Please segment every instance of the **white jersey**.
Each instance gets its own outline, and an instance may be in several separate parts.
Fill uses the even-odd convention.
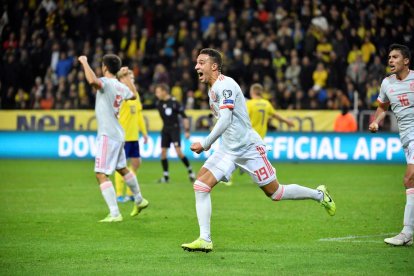
[[[209,103],[213,114],[218,120],[215,129],[221,118],[219,110],[228,109],[232,110],[232,113],[229,124],[222,134],[222,143],[221,147],[223,151],[237,155],[241,150],[254,144],[265,144],[258,134],[252,127],[248,114],[245,99],[240,87],[232,78],[220,74],[218,78],[209,90]],[[214,127],[212,131],[209,136],[214,132]],[[205,138],[208,142],[209,137]]]
[[[410,141],[414,141],[414,71],[410,70],[408,76],[403,80],[398,80],[394,74],[384,79],[382,82],[378,99],[382,103],[390,103],[391,108],[397,119],[401,142],[404,148],[406,148]]]
[[[97,91],[96,96],[95,110],[98,126],[98,137],[104,135],[109,137],[113,140],[123,142],[124,140],[124,131],[120,124],[118,120],[119,109],[123,100],[132,98],[133,94],[128,87],[114,78],[108,78],[104,77],[100,79],[102,83],[102,88]]]

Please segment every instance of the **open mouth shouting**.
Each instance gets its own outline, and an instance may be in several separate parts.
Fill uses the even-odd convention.
[[[204,75],[203,72],[199,71],[197,71],[199,78],[199,80],[202,80]]]

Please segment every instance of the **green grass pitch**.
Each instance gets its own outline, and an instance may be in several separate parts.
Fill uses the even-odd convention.
[[[212,235],[215,250],[210,254],[185,252],[180,248],[181,243],[189,242],[198,237],[198,228],[192,184],[188,181],[185,169],[180,162],[170,162],[171,184],[156,184],[155,180],[161,176],[161,167],[159,162],[144,161],[138,176],[144,196],[150,201],[150,206],[137,217],[128,217],[133,203],[119,204],[125,221],[115,224],[101,224],[96,221],[105,217],[108,211],[95,180],[93,170],[93,161],[35,160],[0,160],[0,275],[83,275],[269,275],[414,275],[414,247],[392,247],[384,244],[382,239],[390,233],[396,233],[401,229],[405,199],[402,179],[405,169],[405,165],[287,164],[275,164],[280,183],[296,183],[311,187],[315,187],[322,183],[327,185],[337,205],[337,215],[330,218],[323,208],[313,201],[295,201],[272,202],[244,175],[235,174],[235,184],[231,187],[219,185],[212,192],[213,213],[212,218]],[[192,163],[197,170],[203,163]]]

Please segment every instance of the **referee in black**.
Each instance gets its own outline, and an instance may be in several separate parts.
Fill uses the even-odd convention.
[[[170,95],[170,89],[168,85],[164,84],[157,84],[155,87],[155,94],[158,100],[156,104],[158,110],[163,122],[163,127],[161,133],[161,145],[162,149],[161,154],[161,162],[163,170],[163,177],[157,182],[162,183],[169,183],[169,173],[167,153],[171,143],[173,143],[177,154],[187,168],[189,178],[191,182],[195,182],[195,175],[187,158],[182,152],[181,147],[181,135],[179,120],[180,115],[183,119],[183,124],[185,132],[185,136],[188,140],[190,136],[190,130],[189,121],[184,111],[184,109],[175,98]]]

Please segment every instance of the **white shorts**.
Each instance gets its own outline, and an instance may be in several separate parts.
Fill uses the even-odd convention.
[[[276,171],[270,163],[266,155],[266,146],[258,144],[250,146],[245,152],[241,152],[237,155],[230,154],[225,152],[220,149],[217,150],[208,158],[203,166],[213,174],[218,181],[229,181],[232,173],[237,166],[248,173],[254,182],[258,184],[261,187],[266,185],[276,179]]]
[[[107,136],[102,135],[97,138],[97,148],[95,160],[95,172],[103,173],[107,175],[111,175],[115,169],[120,169],[125,168],[127,164],[126,159],[124,148],[124,142],[115,141]]]
[[[411,141],[405,149],[404,147],[404,150],[406,158],[407,164],[414,164],[414,141]]]

